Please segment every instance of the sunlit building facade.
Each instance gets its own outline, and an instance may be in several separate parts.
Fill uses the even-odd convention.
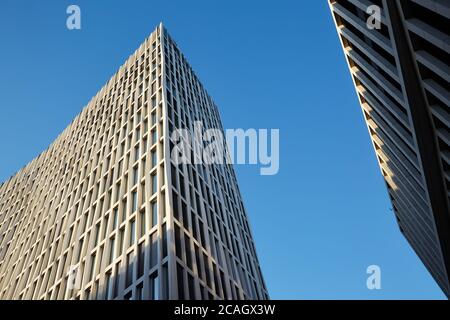
[[[175,43],[161,23],[71,123],[45,151],[0,186],[0,299],[129,299],[137,300],[160,299],[267,299],[268,295],[259,265],[248,220],[232,166],[224,165],[188,164],[176,165],[171,158],[171,132],[176,128],[192,128],[194,122],[201,121],[205,128],[222,128],[218,110]]]

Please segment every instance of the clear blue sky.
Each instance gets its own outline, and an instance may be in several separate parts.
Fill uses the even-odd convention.
[[[237,175],[251,223],[262,268],[271,297],[275,299],[374,299],[445,298],[440,290],[398,230],[357,100],[326,0],[235,1],[185,0],[106,1],[64,0],[40,1],[2,0],[0,6],[0,181],[6,179],[46,148],[80,111],[160,21],[164,23],[220,108],[224,126],[230,128],[279,128],[281,137],[281,156],[280,173],[274,177],[260,176],[258,167],[237,166]],[[374,263],[382,268],[382,290],[370,292],[366,287],[366,267]],[[72,3],[80,6],[82,13],[82,31],[66,30],[66,7]]]

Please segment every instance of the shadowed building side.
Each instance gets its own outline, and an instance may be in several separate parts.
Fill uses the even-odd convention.
[[[443,0],[329,0],[330,7],[342,45],[377,157],[400,230],[446,295],[450,296],[450,148],[450,57],[450,2]],[[379,27],[366,22],[373,20],[375,9],[380,9]]]

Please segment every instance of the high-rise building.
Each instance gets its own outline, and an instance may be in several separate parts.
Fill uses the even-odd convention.
[[[450,66],[450,2],[446,0],[329,0],[330,6],[368,128],[397,221],[401,231],[446,295],[450,297],[450,203]]]
[[[232,166],[216,164],[176,164],[171,157],[171,132],[177,128],[193,129],[194,122],[200,121],[206,128],[222,128],[218,110],[177,46],[161,24],[154,31],[52,144],[39,156],[0,186],[0,299],[267,299],[268,295],[260,269],[248,220]],[[195,150],[190,150],[194,157],[199,157]]]

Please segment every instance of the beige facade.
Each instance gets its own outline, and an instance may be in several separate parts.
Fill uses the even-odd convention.
[[[248,221],[232,166],[175,164],[170,159],[171,149],[170,134],[174,128],[192,128],[194,121],[202,121],[206,127],[222,128],[217,108],[199,81],[179,49],[161,24],[145,41],[52,144],[49,148],[0,186],[0,299],[267,299],[268,295],[260,269]]]

